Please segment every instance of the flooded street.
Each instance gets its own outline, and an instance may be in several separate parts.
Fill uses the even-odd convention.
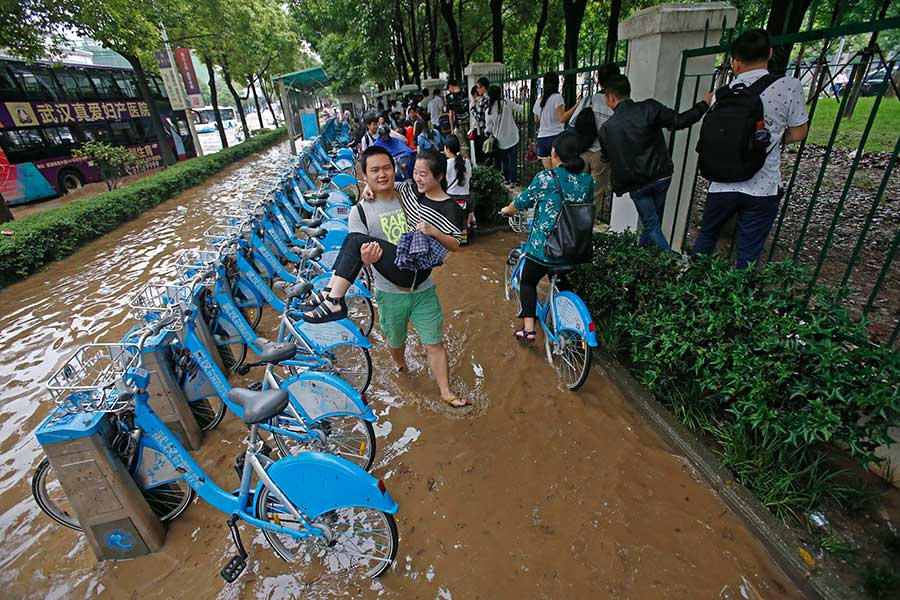
[[[368,399],[379,418],[375,475],[382,478],[401,509],[396,516],[401,543],[395,566],[378,581],[335,582],[293,575],[290,565],[275,557],[263,537],[242,526],[250,557],[248,569],[235,584],[225,584],[218,572],[234,552],[224,516],[199,499],[170,526],[163,552],[130,561],[97,563],[78,533],[57,525],[39,511],[31,496],[30,478],[41,452],[32,432],[49,410],[43,384],[80,343],[118,340],[134,324],[125,307],[129,295],[148,279],[168,273],[178,249],[202,244],[202,232],[217,220],[227,205],[278,175],[288,158],[287,144],[280,144],[257,157],[229,168],[203,185],[168,201],[27,280],[0,291],[0,580],[6,598],[370,598],[442,600],[629,598],[792,598],[801,596],[742,523],[722,503],[682,457],[675,455],[637,416],[602,372],[594,369],[585,387],[576,394],[561,391],[556,374],[542,357],[541,346],[522,348],[510,336],[516,307],[503,301],[502,277],[505,255],[518,239],[512,233],[489,236],[452,255],[435,276],[445,312],[445,328],[455,390],[475,402],[473,409],[458,415],[443,407],[425,366],[423,348],[415,340],[408,350],[410,374],[395,374],[377,328],[372,335],[375,372]],[[238,486],[232,464],[247,430],[231,413],[195,455],[202,467],[225,488]],[[263,335],[274,333],[276,317],[268,308],[258,332]]]

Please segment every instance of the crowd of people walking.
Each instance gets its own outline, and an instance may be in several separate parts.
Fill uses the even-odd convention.
[[[767,66],[774,52],[765,30],[748,30],[734,40],[730,55],[734,80],[680,113],[652,98],[633,100],[630,80],[613,64],[603,65],[596,73],[597,92],[577,99],[569,108],[559,90],[559,74],[546,73],[531,114],[538,131],[533,150],[543,169],[502,213],[508,217],[519,211],[535,209],[520,285],[522,327],[514,332],[517,340],[527,344],[536,341],[535,312],[538,282],[561,261],[548,256],[544,249],[565,203],[592,204],[597,211],[606,192],[631,197],[641,224],[640,245],[671,251],[661,226],[674,167],[663,132],[689,128],[702,121],[697,149],[700,172],[710,182],[699,235],[690,256],[713,254],[723,224],[735,217],[736,266],[744,269],[758,261],[778,211],[781,194],[781,147],[804,140],[808,127],[802,84],[794,78],[769,74]],[[426,348],[430,366],[445,401],[455,408],[469,403],[452,393],[442,336],[443,316],[430,273],[397,269],[398,246],[404,233],[414,231],[440,251],[433,267],[440,265],[444,253],[458,250],[475,224],[470,188],[473,163],[493,165],[509,184],[516,185],[518,149],[522,140],[516,115],[524,116],[525,107],[503,93],[502,88],[482,76],[468,94],[452,79],[445,98],[439,88],[388,107],[379,102],[378,112],[366,115],[356,135],[367,192],[350,219],[351,235],[342,249],[331,285],[309,302],[307,318],[319,322],[346,315],[343,294],[364,264],[373,266],[381,325],[399,371],[405,370],[406,327],[411,321]]]

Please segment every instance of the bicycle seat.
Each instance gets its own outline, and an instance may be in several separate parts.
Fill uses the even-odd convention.
[[[316,208],[322,207],[328,205],[327,194],[325,198],[319,198],[315,197],[311,198],[307,197],[306,201],[309,206]]]
[[[267,421],[282,412],[287,406],[289,402],[289,396],[284,390],[278,389],[259,391],[254,391],[243,388],[234,388],[229,391],[228,396],[230,400],[244,409],[242,419],[247,424],[255,424]]]
[[[302,249],[299,254],[300,254],[301,258],[309,260],[315,260],[322,256],[322,249],[317,247]]]
[[[291,299],[304,296],[314,289],[314,287],[311,283],[305,282],[298,282],[293,284],[284,286],[283,290],[288,298]]]
[[[295,344],[288,342],[283,342],[275,343],[265,338],[259,337],[255,340],[254,345],[262,351],[258,362],[276,364],[294,357],[297,352],[297,348]]]
[[[323,228],[319,228],[301,227],[300,231],[307,235],[308,237],[319,238],[323,237],[327,234],[327,230]]]
[[[330,176],[321,176],[319,179],[322,183],[327,185],[327,184],[331,183],[332,180]]]
[[[564,275],[570,273],[576,269],[576,265],[560,265],[547,268],[550,275]]]
[[[320,218],[310,218],[308,219],[303,219],[300,221],[301,225],[306,227],[313,228],[318,228],[324,221]]]

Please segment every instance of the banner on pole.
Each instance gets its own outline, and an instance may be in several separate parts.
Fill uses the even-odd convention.
[[[159,68],[169,102],[173,110],[184,110],[189,107],[180,78],[167,52],[165,50],[154,52]]]
[[[181,74],[188,101],[192,108],[197,109],[203,107],[203,98],[199,83],[189,49],[179,47],[174,50],[175,59]]]

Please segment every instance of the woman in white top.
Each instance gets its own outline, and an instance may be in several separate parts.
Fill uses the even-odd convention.
[[[458,136],[451,134],[444,139],[444,154],[447,159],[447,166],[446,179],[448,183],[447,194],[465,211],[467,228],[462,232],[463,238],[462,243],[466,243],[468,232],[475,228],[474,205],[471,200],[470,193],[470,183],[472,172],[471,162],[468,158],[464,158],[461,153],[461,146]]]
[[[506,180],[511,184],[515,184],[517,175],[517,150],[520,139],[518,126],[512,113],[515,111],[521,114],[525,112],[524,107],[508,99],[503,99],[499,86],[491,85],[488,89],[489,104],[485,119],[486,123],[486,131],[497,139],[493,160],[495,168],[499,169]]]
[[[566,112],[563,98],[559,91],[559,75],[553,72],[548,72],[543,78],[541,99],[533,108],[534,122],[538,124],[537,139],[535,150],[537,155],[541,160],[544,169],[552,169],[551,152],[553,143],[557,136],[564,131],[565,125],[578,105],[578,101]]]

